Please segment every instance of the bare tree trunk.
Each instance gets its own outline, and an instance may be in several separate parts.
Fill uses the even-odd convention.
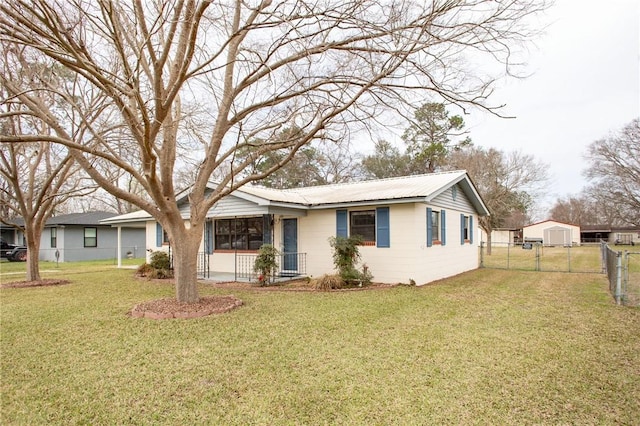
[[[41,232],[39,233],[34,232],[32,228],[26,228],[25,232],[27,243],[27,252],[26,275],[26,281],[37,281],[41,279],[39,268],[39,258],[40,236]]]
[[[492,231],[491,218],[489,217],[481,217],[479,218],[480,226],[486,234],[487,236],[487,246],[486,253],[487,255],[491,255],[492,251]]]
[[[172,250],[174,270],[176,298],[178,302],[189,303],[195,303],[199,301],[199,296],[197,286],[197,264],[198,252],[202,236],[202,232],[198,232],[193,229],[188,229],[184,234],[172,241]]]

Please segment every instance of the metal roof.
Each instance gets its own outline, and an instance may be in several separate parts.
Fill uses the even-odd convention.
[[[370,202],[419,199],[428,202],[453,185],[460,183],[463,190],[479,212],[487,214],[487,209],[464,170],[383,179],[308,187],[278,190],[255,185],[247,185],[237,190],[236,193],[246,193],[266,200],[287,203],[299,204],[313,208],[331,205]]]
[[[478,213],[482,216],[489,214],[488,210],[478,193],[465,170],[452,171],[411,176],[308,187],[285,189],[277,189],[269,188],[258,185],[245,185],[230,194],[245,199],[260,205],[276,205],[307,210],[362,204],[410,202],[429,202],[449,188],[458,184]],[[151,217],[146,211],[139,211],[104,220],[100,223],[107,224],[142,221]]]

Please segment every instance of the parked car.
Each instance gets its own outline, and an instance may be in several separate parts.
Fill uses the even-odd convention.
[[[4,239],[0,238],[0,258],[8,258],[9,255],[13,250],[16,246],[17,245],[7,243]]]
[[[16,246],[7,254],[7,259],[12,262],[19,262],[26,261],[27,259],[27,248],[23,246]]]

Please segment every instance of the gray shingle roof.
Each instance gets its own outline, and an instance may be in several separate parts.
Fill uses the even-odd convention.
[[[99,221],[116,216],[116,213],[101,211],[93,211],[95,212],[77,213],[60,215],[52,217],[46,222],[46,226],[59,225],[101,225]]]

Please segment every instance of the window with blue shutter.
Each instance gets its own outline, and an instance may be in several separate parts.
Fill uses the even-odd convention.
[[[162,247],[163,243],[163,229],[161,225],[157,222],[156,223],[156,247]]]
[[[466,218],[464,214],[460,214],[460,244],[463,246],[466,238]]]
[[[208,254],[212,254],[214,250],[213,249],[214,245],[213,236],[213,220],[209,220],[205,222],[205,252]]]
[[[380,207],[376,209],[376,243],[377,247],[384,248],[390,247],[390,226],[389,207]]]
[[[473,216],[469,216],[469,239],[471,244],[473,244]]]
[[[426,236],[427,242],[426,240],[427,247],[431,247],[433,244],[432,238],[433,238],[432,214],[432,209],[427,207],[426,212]]]
[[[440,238],[441,244],[444,245],[446,244],[446,211],[441,209],[440,214],[440,223],[441,227]]]
[[[348,214],[347,210],[336,210],[336,237],[343,237],[348,238]]]

